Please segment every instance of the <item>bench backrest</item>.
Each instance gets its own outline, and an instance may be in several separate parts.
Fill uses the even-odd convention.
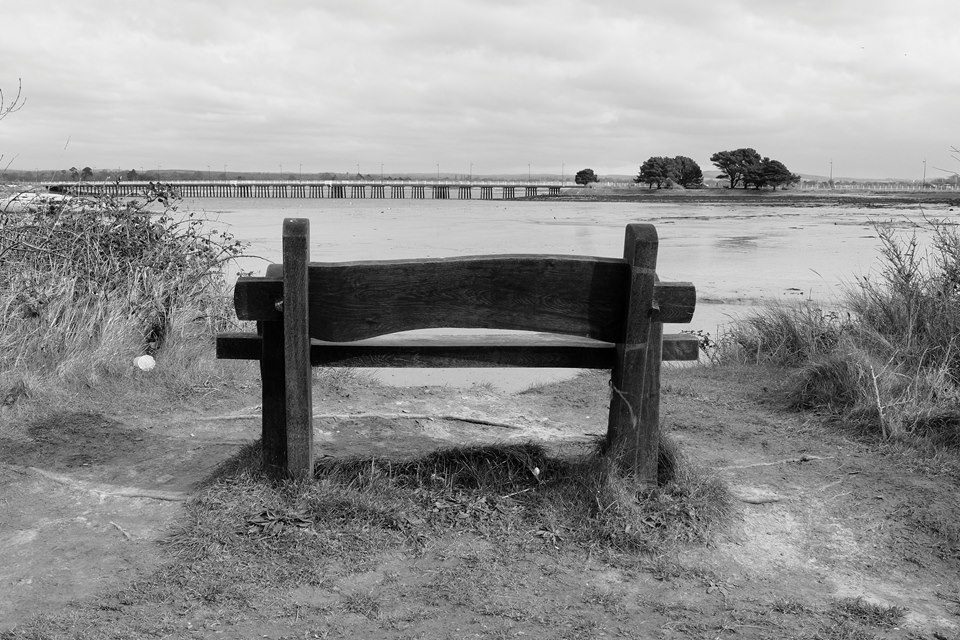
[[[623,341],[626,303],[630,280],[630,267],[624,259],[580,256],[535,255],[496,255],[436,259],[314,263],[307,265],[310,338],[335,342],[345,342],[413,329],[436,328],[469,328],[524,330],[581,336],[612,343]],[[235,288],[235,306],[239,319],[265,321],[282,319],[283,275],[282,265],[270,265],[266,277],[240,277]],[[657,283],[654,296],[660,322],[690,322],[695,304],[695,289],[690,283]]]

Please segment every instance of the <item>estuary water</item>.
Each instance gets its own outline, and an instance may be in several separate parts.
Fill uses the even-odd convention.
[[[240,268],[261,274],[269,262],[280,261],[282,220],[286,217],[307,217],[311,224],[311,259],[315,261],[441,257],[498,253],[541,253],[622,257],[624,226],[632,221],[654,223],[660,236],[658,272],[662,280],[691,281],[697,286],[697,307],[692,324],[667,326],[664,331],[701,330],[715,336],[731,321],[766,301],[811,300],[828,307],[837,300],[846,284],[876,268],[879,243],[874,224],[891,224],[908,234],[926,216],[943,218],[958,216],[946,206],[907,207],[774,207],[746,204],[644,203],[454,200],[197,199],[185,202],[185,207],[206,212],[251,246],[249,253],[259,257],[244,258]],[[508,391],[572,375],[570,370],[413,369],[389,370],[375,370],[375,375],[389,384],[451,384],[490,383]]]

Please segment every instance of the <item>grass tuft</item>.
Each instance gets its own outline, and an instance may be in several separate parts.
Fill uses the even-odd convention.
[[[960,324],[960,230],[945,221],[928,220],[920,231],[928,240],[924,251],[917,232],[905,237],[883,225],[876,226],[881,243],[882,268],[877,273],[859,278],[848,289],[840,310],[827,312],[808,302],[793,306],[773,305],[737,322],[714,348],[712,362],[768,362],[794,370],[786,388],[787,404],[798,410],[822,410],[845,423],[856,425],[883,437],[935,442],[939,446],[960,448]]]
[[[833,607],[834,616],[848,620],[853,620],[865,626],[883,629],[890,629],[898,625],[903,619],[907,610],[901,607],[883,605],[866,601],[861,597],[855,598],[845,598],[836,602]]]
[[[504,545],[600,547],[615,552],[662,551],[665,545],[708,541],[712,532],[724,524],[732,503],[723,485],[695,470],[674,451],[672,477],[665,485],[651,490],[641,489],[618,472],[608,458],[592,452],[570,459],[549,456],[543,447],[531,443],[446,449],[411,460],[395,461],[373,458],[321,461],[312,481],[273,481],[240,461],[250,461],[255,449],[242,452],[235,463],[223,468],[189,505],[189,523],[167,542],[181,558],[210,572],[209,564],[228,558],[245,566],[250,563],[270,565],[275,576],[287,576],[299,580],[322,579],[322,565],[339,562],[363,564],[379,552],[400,548],[422,549],[433,539],[461,531]],[[303,558],[312,559],[305,568]]]

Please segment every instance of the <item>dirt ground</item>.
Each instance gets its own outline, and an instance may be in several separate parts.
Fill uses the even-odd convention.
[[[613,565],[566,547],[542,556],[502,557],[484,541],[463,535],[412,559],[394,554],[371,559],[366,567],[284,595],[283,615],[228,621],[182,613],[178,635],[193,637],[746,637],[788,637],[776,630],[796,627],[791,637],[854,638],[870,637],[957,638],[960,621],[960,500],[958,467],[953,457],[878,442],[781,409],[775,372],[762,369],[696,368],[664,371],[662,426],[692,462],[722,478],[737,499],[734,519],[712,545],[681,548],[639,568]],[[18,437],[0,441],[0,633],[42,614],[67,610],[149,572],[165,559],[161,541],[183,514],[184,502],[216,467],[260,435],[255,388],[246,393],[213,394],[188,406],[146,411],[134,407],[115,415],[64,412],[33,424]],[[603,377],[592,375],[509,396],[486,388],[390,388],[350,380],[315,392],[315,434],[319,455],[365,454],[412,455],[446,444],[538,440],[556,448],[573,447],[605,432],[607,389]],[[846,597],[905,610],[895,625],[876,625],[864,636],[801,616],[801,612],[826,611]],[[500,567],[498,581],[470,581],[471,571],[488,570],[476,558]],[[333,602],[342,614],[333,623],[327,615]]]

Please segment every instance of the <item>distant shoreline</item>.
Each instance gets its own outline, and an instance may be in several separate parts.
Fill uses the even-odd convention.
[[[517,197],[516,200],[551,201],[611,202],[717,204],[733,204],[798,207],[853,206],[864,208],[909,205],[944,205],[960,208],[960,191],[883,192],[879,191],[803,191],[793,190],[777,191],[709,188],[688,190],[603,187],[581,189],[576,192],[566,191],[554,196]]]

